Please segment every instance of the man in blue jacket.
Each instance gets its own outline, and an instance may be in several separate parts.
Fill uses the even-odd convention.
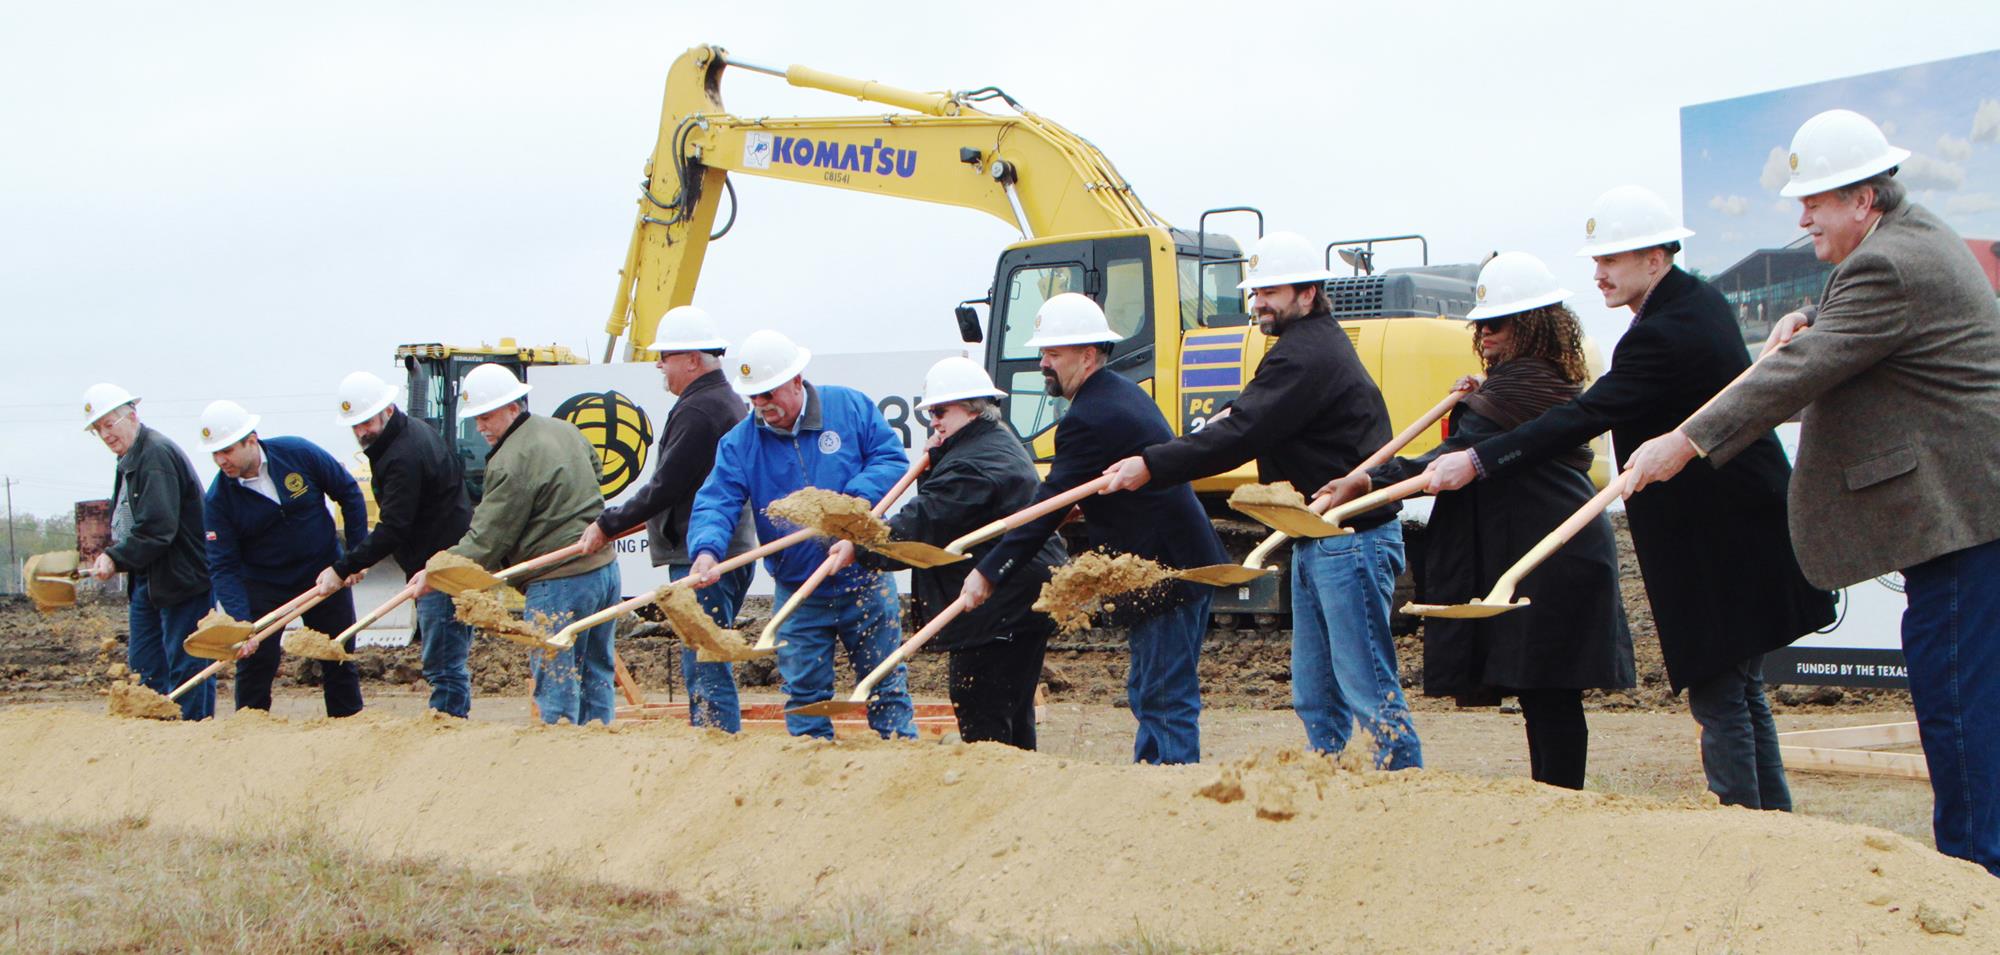
[[[1044,500],[1097,478],[1116,462],[1174,437],[1152,397],[1132,381],[1104,367],[1117,337],[1096,302],[1077,293],[1054,295],[1037,313],[1035,336],[1025,344],[1038,349],[1049,392],[1072,402],[1056,429],[1054,459],[1036,500]],[[1128,608],[1111,621],[1129,624],[1128,702],[1138,724],[1133,761],[1162,764],[1199,763],[1200,692],[1197,665],[1208,622],[1212,588],[1179,580],[1116,602]],[[1130,553],[1177,569],[1230,562],[1205,512],[1189,484],[1156,482],[1132,492],[1086,497],[1082,505],[1091,546],[1111,552]],[[962,593],[978,605],[1011,576],[1032,565],[1032,556],[1067,516],[1059,512],[1019,527],[1002,538],[967,576]]]
[[[753,333],[724,356],[724,371],[734,392],[751,400],[753,414],[722,435],[713,467],[696,496],[686,535],[688,552],[695,556],[689,575],[703,588],[715,582],[714,568],[727,550],[746,502],[753,506],[759,540],[769,542],[795,529],[775,524],[763,511],[771,502],[809,486],[877,501],[907,469],[908,457],[890,426],[870,398],[849,388],[808,383],[802,376],[811,354],[777,331],[763,330]],[[901,644],[900,607],[893,579],[850,562],[826,579],[779,628],[777,660],[790,708],[833,698],[835,641],[844,647],[859,680]],[[914,719],[903,666],[880,682],[868,709],[869,725],[883,737],[915,738]],[[765,566],[778,584],[773,606],[782,605],[828,556],[827,544],[813,539],[766,558]],[[787,715],[790,734],[833,738],[831,722],[825,717]]]
[[[348,547],[366,535],[366,505],[356,480],[329,453],[300,437],[275,437],[264,441],[255,431],[260,419],[232,401],[211,402],[201,417],[200,446],[220,469],[204,496],[207,550],[217,600],[225,612],[242,621],[252,621],[316,586],[316,575],[339,556],[341,547],[328,506],[329,498],[340,505]],[[272,681],[282,657],[281,641],[274,635],[240,647],[234,695],[236,709],[270,710]],[[352,662],[321,661],[323,699],[328,717],[346,717],[362,711],[359,674]],[[301,617],[305,626],[330,635],[338,634],[356,621],[351,591],[343,590],[324,599]]]

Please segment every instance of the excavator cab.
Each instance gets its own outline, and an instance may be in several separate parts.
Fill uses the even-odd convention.
[[[525,381],[527,367],[548,364],[577,364],[586,361],[566,347],[556,345],[521,347],[511,338],[502,338],[498,346],[465,347],[438,343],[399,344],[394,354],[406,370],[408,405],[404,413],[428,422],[462,462],[468,493],[476,504],[483,495],[483,476],[490,448],[471,418],[458,415],[459,395],[465,374],[481,363],[496,363],[504,366]]]

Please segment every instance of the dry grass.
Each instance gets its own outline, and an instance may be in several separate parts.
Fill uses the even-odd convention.
[[[1081,950],[1051,939],[976,940],[950,933],[943,915],[889,916],[858,902],[829,911],[780,911],[694,902],[669,891],[649,891],[558,876],[490,876],[450,863],[416,860],[375,863],[333,845],[315,833],[223,840],[152,830],[142,817],[83,829],[0,820],[0,952],[134,952],[147,951],[405,953],[454,952],[928,952],[1047,951],[1164,952],[1182,949],[1139,928],[1123,943]]]

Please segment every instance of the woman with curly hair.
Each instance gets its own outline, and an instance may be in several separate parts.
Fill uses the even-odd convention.
[[[1484,619],[1427,618],[1424,637],[1424,693],[1457,698],[1461,706],[1497,705],[1505,696],[1518,697],[1525,718],[1532,779],[1576,790],[1584,784],[1588,736],[1581,699],[1584,689],[1625,689],[1635,685],[1632,643],[1621,600],[1615,543],[1610,522],[1601,514],[1522,581],[1517,593],[1529,601],[1527,608]],[[1568,295],[1540,261],[1524,253],[1505,253],[1490,260],[1480,272],[1477,307],[1472,311],[1473,343],[1486,371],[1485,381],[1452,412],[1449,438],[1423,457],[1394,459],[1366,473],[1330,483],[1325,490],[1341,501],[1423,472],[1431,459],[1517,427],[1580,393],[1588,376],[1579,321],[1561,302]],[[1424,536],[1419,601],[1441,604],[1465,603],[1488,592],[1498,577],[1540,539],[1591,499],[1595,492],[1587,473],[1593,456],[1587,444],[1533,468],[1438,495]]]

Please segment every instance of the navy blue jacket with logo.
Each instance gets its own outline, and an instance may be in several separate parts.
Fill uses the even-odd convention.
[[[211,483],[204,498],[207,550],[216,599],[226,613],[245,621],[252,617],[246,584],[301,591],[340,556],[340,545],[328,505],[329,498],[341,507],[348,547],[354,546],[367,534],[366,502],[355,479],[332,455],[307,440],[294,437],[260,438],[267,468],[280,500],[275,502],[220,472]]]

